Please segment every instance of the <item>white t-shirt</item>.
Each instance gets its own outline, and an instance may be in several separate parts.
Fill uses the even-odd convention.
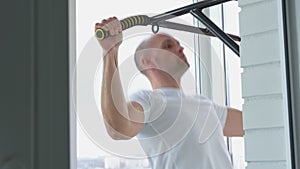
[[[229,155],[225,145],[223,134],[223,128],[225,124],[227,113],[226,107],[217,105],[213,103],[205,97],[201,96],[185,96],[179,89],[173,88],[162,88],[153,91],[147,90],[143,90],[133,94],[129,99],[138,103],[143,107],[145,116],[144,120],[145,124],[143,128],[137,137],[149,160],[153,169],[232,169]]]

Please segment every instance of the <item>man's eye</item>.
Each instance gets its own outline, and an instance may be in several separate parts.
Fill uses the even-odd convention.
[[[172,45],[171,44],[167,44],[166,43],[165,48],[168,49],[172,48]]]

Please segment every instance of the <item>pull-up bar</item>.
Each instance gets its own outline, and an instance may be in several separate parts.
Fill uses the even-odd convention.
[[[152,25],[152,30],[155,34],[159,31],[159,27],[161,27],[178,30],[194,33],[211,36],[218,37],[224,43],[234,52],[239,56],[239,46],[233,41],[241,41],[240,37],[235,35],[225,33],[207,17],[202,13],[202,9],[209,7],[233,0],[206,0],[189,5],[173,10],[151,17],[144,15],[131,16],[120,21],[121,22],[122,30],[124,30],[137,25],[141,25],[145,26],[148,25]],[[166,20],[179,16],[183,15],[189,13],[191,14],[206,26],[206,29],[182,24],[170,22]],[[100,28],[96,30],[96,37],[100,40],[104,39],[109,37],[109,32],[104,30]]]

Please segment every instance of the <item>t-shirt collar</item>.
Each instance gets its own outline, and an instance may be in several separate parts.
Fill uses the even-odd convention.
[[[154,92],[162,93],[163,95],[167,96],[180,97],[184,96],[184,95],[183,91],[179,88],[165,87],[161,88],[159,88],[154,90]]]

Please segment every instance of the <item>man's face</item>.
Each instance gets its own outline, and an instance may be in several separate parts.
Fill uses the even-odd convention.
[[[163,34],[158,34],[154,36],[149,40],[150,47],[151,47],[153,51],[153,55],[150,57],[153,57],[153,62],[157,67],[158,68],[163,70],[170,74],[173,74],[182,75],[188,68],[190,66],[185,55],[183,51],[184,49],[177,40],[170,36]]]

